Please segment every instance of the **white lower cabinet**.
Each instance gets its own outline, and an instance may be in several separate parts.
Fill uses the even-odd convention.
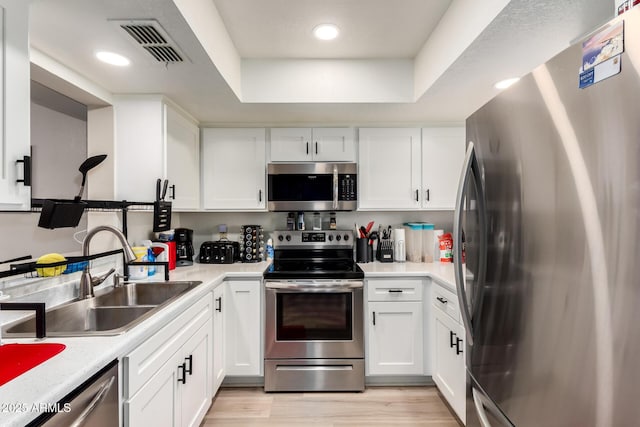
[[[261,325],[262,314],[261,304],[262,288],[260,280],[231,280],[226,282],[227,287],[225,291],[226,301],[223,307],[225,318],[225,354],[226,376],[258,376],[263,375],[263,351]]]
[[[213,388],[212,395],[216,394],[226,375],[225,356],[225,316],[226,292],[226,282],[214,289],[213,294],[214,303],[213,322]]]
[[[211,323],[207,322],[191,338],[184,347],[182,352],[177,361],[178,365],[179,397],[181,405],[181,426],[198,426],[204,417],[210,406],[211,402],[212,354],[212,338]]]
[[[432,320],[434,341],[433,346],[433,379],[442,394],[461,420],[466,424],[466,389],[466,379],[464,350],[465,346],[464,327],[456,320],[457,308],[457,297],[452,293],[445,290],[435,284],[432,299],[433,322]],[[444,311],[451,306],[456,307],[456,311]]]
[[[159,426],[198,426],[209,408],[212,394],[212,295],[209,293],[167,325],[123,358],[123,425],[132,427],[148,425]]]
[[[367,284],[368,306],[367,315],[367,351],[366,355],[367,375],[425,375],[424,350],[424,325],[422,291],[424,284],[422,280],[408,279],[368,279]]]

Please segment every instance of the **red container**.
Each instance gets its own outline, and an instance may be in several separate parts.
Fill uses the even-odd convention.
[[[176,242],[174,241],[167,241],[169,242],[165,242],[169,245],[168,258],[169,266],[169,270],[174,270],[176,267],[176,259],[177,255],[176,250]]]

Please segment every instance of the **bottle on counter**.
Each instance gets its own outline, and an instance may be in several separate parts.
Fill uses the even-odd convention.
[[[296,229],[295,218],[295,213],[293,212],[289,212],[287,216],[287,229],[288,231],[292,231]]]
[[[322,218],[319,212],[314,212],[313,217],[313,230],[316,231],[322,230]]]
[[[266,257],[267,261],[272,261],[274,257],[274,253],[273,242],[271,238],[270,237],[267,241],[266,246]]]

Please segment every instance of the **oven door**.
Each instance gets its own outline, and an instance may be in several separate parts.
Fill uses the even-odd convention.
[[[265,358],[315,358],[319,359],[344,358],[364,358],[363,321],[363,281],[327,281],[317,280],[315,281],[268,281],[264,284],[266,289],[265,308],[266,315],[265,342]]]

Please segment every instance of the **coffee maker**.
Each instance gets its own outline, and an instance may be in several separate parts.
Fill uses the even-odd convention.
[[[193,230],[185,228],[176,228],[174,234],[174,240],[176,243],[176,266],[188,266],[193,265],[194,248],[193,247]]]

